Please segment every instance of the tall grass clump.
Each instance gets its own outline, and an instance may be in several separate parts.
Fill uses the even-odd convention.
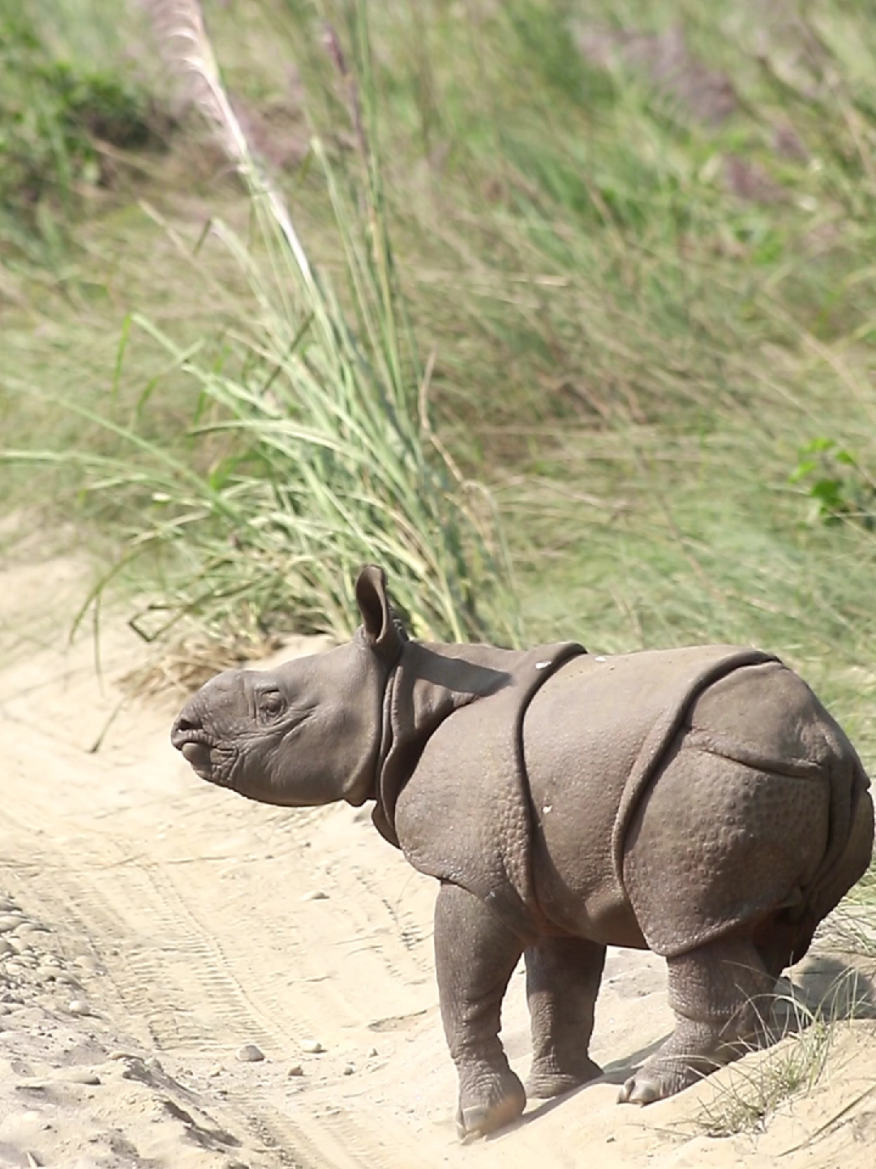
[[[162,633],[184,616],[198,619],[214,636],[259,632],[282,625],[346,636],[355,624],[352,585],[358,566],[370,560],[386,567],[394,598],[417,636],[466,639],[490,636],[512,641],[516,633],[500,539],[487,493],[466,480],[432,428],[429,395],[431,361],[421,362],[406,316],[384,214],[364,4],[349,5],[347,27],[355,68],[349,67],[338,35],[329,30],[326,45],[348,102],[354,145],[351,159],[339,168],[318,136],[311,140],[311,157],[321,173],[343,255],[346,311],[331,284],[315,270],[278,190],[254,156],[223,86],[197,2],[157,0],[151,5],[167,56],[189,83],[190,96],[212,125],[249,194],[254,232],[249,243],[222,221],[212,220],[208,233],[226,246],[244,274],[257,316],[228,325],[219,342],[185,345],[144,318],[134,315],[129,328],[144,331],[165,351],[172,374],[194,384],[197,399],[185,442],[171,444],[74,402],[65,404],[112,437],[107,452],[7,452],[7,457],[52,461],[84,470],[87,492],[130,517],[130,538],[114,573],[144,555],[164,573],[170,598],[150,607]],[[145,390],[135,418],[145,420],[154,383]],[[117,363],[123,365],[128,327]]]

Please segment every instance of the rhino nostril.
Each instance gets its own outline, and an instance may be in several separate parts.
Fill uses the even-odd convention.
[[[174,723],[171,733],[171,741],[174,746],[181,748],[191,735],[200,732],[203,728],[201,721],[194,712],[185,709]]]

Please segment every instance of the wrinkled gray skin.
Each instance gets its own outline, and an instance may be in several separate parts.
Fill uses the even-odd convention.
[[[788,697],[762,691],[765,668],[705,692],[660,765],[623,839],[623,889],[611,893],[607,840],[592,838],[602,792],[575,779],[575,759],[589,730],[585,712],[574,710],[574,666],[564,666],[530,703],[523,726],[527,780],[534,823],[522,864],[532,875],[538,926],[520,931],[459,883],[442,879],[435,915],[436,966],[443,1023],[460,1082],[459,1135],[486,1134],[518,1117],[527,1098],[498,1041],[501,1001],[520,954],[524,953],[534,1052],[527,1091],[542,1098],[559,1094],[601,1075],[588,1053],[606,944],[653,948],[667,956],[670,1002],[678,1021],[674,1032],[624,1085],[619,1100],[645,1104],[678,1091],[738,1055],[757,1030],[758,998],[771,991],[783,968],[803,955],[816,925],[866,869],[872,849],[873,816],[866,778],[846,737],[795,675],[779,665]],[[385,727],[384,695],[407,639],[391,611],[382,570],[368,566],[356,584],[363,624],[350,644],[267,671],[233,670],[211,679],[188,703],[173,726],[172,741],[202,778],[256,800],[291,807],[374,800]],[[823,761],[800,780],[779,774],[760,803],[737,777],[739,765],[700,749],[694,742],[735,712],[732,733],[746,737],[744,719],[761,730],[770,701],[779,742],[814,726]],[[793,913],[773,888],[809,888],[826,854],[827,822],[843,807],[846,826],[814,893],[805,893]],[[698,940],[698,914],[711,899],[731,924],[719,936]],[[457,749],[469,726],[455,712]],[[766,839],[758,818],[770,821],[770,843],[751,844]],[[657,944],[665,916],[670,943]],[[717,790],[726,793],[717,811],[710,805]],[[479,848],[478,827],[473,825],[470,848]]]

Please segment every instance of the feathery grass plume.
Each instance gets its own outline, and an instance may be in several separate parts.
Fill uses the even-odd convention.
[[[284,203],[262,168],[256,165],[243,130],[222,84],[218,66],[205,26],[199,0],[148,0],[160,43],[171,67],[181,77],[188,89],[188,95],[217,132],[224,150],[246,183],[253,197],[264,199],[277,226],[282,233],[304,280],[312,282],[310,266]]]
[[[219,358],[203,342],[185,347],[145,318],[131,319],[168,353],[172,370],[194,380],[199,399],[186,442],[168,452],[139,432],[74,404],[67,405],[126,445],[125,458],[74,453],[62,457],[84,469],[90,491],[131,508],[128,552],[98,588],[131,560],[149,551],[167,572],[167,598],[134,621],[149,639],[167,632],[181,617],[194,618],[213,635],[226,639],[286,626],[345,637],[356,623],[351,582],[363,561],[385,565],[396,604],[408,616],[415,637],[517,641],[517,626],[504,549],[488,492],[465,480],[430,426],[428,394],[432,363],[423,371],[401,301],[384,218],[378,163],[368,133],[374,117],[364,5],[353,4],[348,14],[362,86],[356,90],[358,160],[362,174],[342,183],[320,139],[313,137],[310,150],[320,164],[340,241],[352,300],[354,333],[329,283],[316,275],[279,191],[252,151],[223,84],[196,0],[149,0],[167,60],[188,84],[190,97],[212,126],[250,195],[259,237],[250,248],[224,223],[213,220],[210,229],[240,265],[258,312],[225,333]],[[151,386],[141,398],[138,422],[149,400]],[[346,86],[358,85],[345,71]]]

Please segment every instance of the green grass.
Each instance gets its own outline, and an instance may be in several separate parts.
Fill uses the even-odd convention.
[[[36,0],[24,6],[13,0],[0,1],[0,251],[14,258],[24,256],[46,264],[57,258],[67,240],[70,223],[88,204],[105,200],[117,180],[118,165],[125,152],[154,150],[164,145],[174,122],[157,84],[157,72],[149,58],[141,13],[101,0]]]
[[[607,650],[706,640],[757,642],[797,665],[848,728],[871,768],[876,757],[876,619],[872,603],[876,545],[869,511],[876,469],[876,392],[871,371],[876,318],[876,23],[869,5],[824,0],[769,15],[753,0],[719,10],[701,0],[593,0],[585,6],[546,0],[470,1],[464,5],[394,1],[371,8],[377,124],[373,132],[400,296],[407,306],[420,370],[429,365],[436,432],[464,476],[488,483],[497,499],[529,640],[572,636]],[[211,238],[192,259],[204,223],[214,213],[247,239],[247,211],[239,192],[201,147],[143,172],[132,192],[161,213],[167,232],[133,202],[76,228],[74,249],[49,274],[0,271],[0,289],[18,303],[1,324],[16,378],[110,419],[207,472],[219,438],[191,434],[203,387],[185,377],[171,354],[199,341],[207,369],[241,369],[261,310],[249,282]],[[286,62],[293,62],[341,190],[360,173],[344,87],[323,47],[312,3],[207,5],[218,53],[231,90],[255,111],[295,106]],[[582,26],[659,35],[681,23],[695,58],[732,79],[736,108],[721,124],[711,124],[617,53],[603,69],[580,52]],[[357,295],[319,166],[273,164],[302,238],[357,330]],[[117,456],[115,440],[77,415],[0,387],[0,424],[18,446],[39,443]],[[138,494],[82,495],[77,517],[108,557],[161,515]],[[134,585],[177,587],[181,564],[175,557],[141,564]],[[119,377],[115,363],[126,315],[135,312],[159,326],[162,337],[132,329]],[[321,6],[351,50],[341,3]],[[251,610],[228,603],[224,626],[251,621]],[[222,574],[244,574],[247,561],[230,550]],[[739,168],[761,184],[753,199],[740,190]],[[47,498],[53,478],[39,475],[31,499]],[[271,505],[255,490],[250,503],[262,515]],[[853,463],[831,463],[830,451],[848,451]],[[237,418],[225,401],[214,417]]]

